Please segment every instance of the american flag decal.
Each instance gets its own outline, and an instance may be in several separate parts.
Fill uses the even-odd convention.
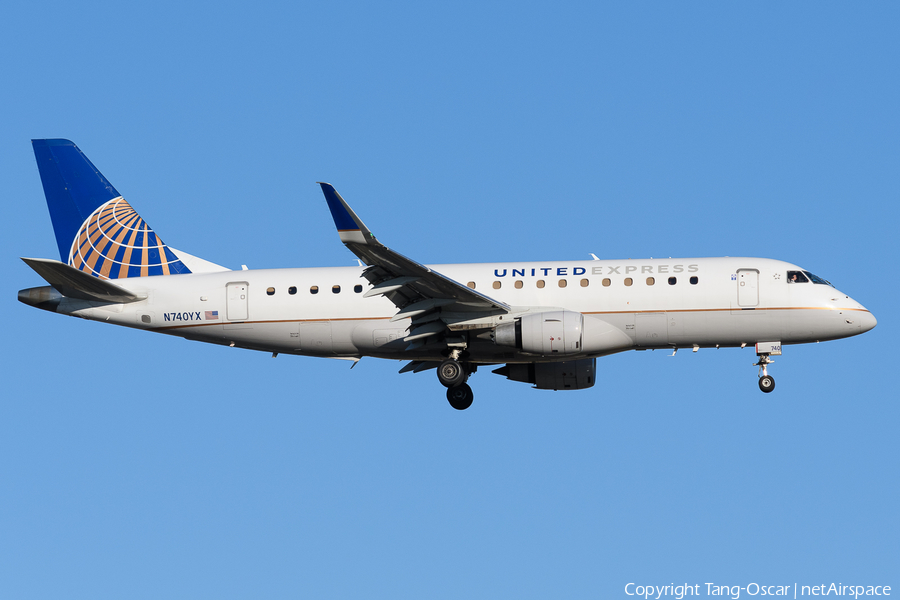
[[[218,320],[218,311],[205,311],[205,320]]]

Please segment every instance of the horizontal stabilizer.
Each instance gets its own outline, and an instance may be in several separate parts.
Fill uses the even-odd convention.
[[[115,303],[128,303],[138,301],[144,298],[105,280],[100,279],[56,260],[28,258],[21,259],[62,295],[71,298],[91,301]]]

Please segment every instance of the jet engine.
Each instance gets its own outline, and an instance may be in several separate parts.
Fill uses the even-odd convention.
[[[510,364],[494,370],[493,373],[502,375],[513,381],[519,381],[533,384],[536,389],[569,390],[591,388],[595,382],[596,359],[591,358],[571,361],[544,363]]]
[[[518,318],[513,322],[500,325],[494,330],[493,339],[497,345],[514,347],[525,352],[543,355],[559,354],[564,355],[582,353],[583,314],[571,311],[561,310],[528,314]]]
[[[582,354],[592,354],[599,355],[621,351],[632,346],[632,339],[618,328],[600,319],[569,310],[555,310],[526,314],[510,322],[499,325],[491,333],[491,337],[496,345],[512,347],[527,353],[545,356],[568,356]]]

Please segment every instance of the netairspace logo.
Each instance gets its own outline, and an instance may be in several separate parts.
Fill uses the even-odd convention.
[[[712,583],[696,584],[672,584],[664,586],[641,585],[632,582],[625,585],[625,595],[658,600],[669,597],[679,600],[692,596],[725,597],[737,600],[743,595],[752,597],[761,596],[771,596],[785,598],[797,598],[807,596],[839,596],[856,598],[870,596],[891,596],[891,586],[844,585],[840,583],[809,585],[790,584],[786,585],[769,585],[750,583],[745,586],[735,585],[731,586]]]

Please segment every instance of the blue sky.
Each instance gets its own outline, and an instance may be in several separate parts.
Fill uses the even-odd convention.
[[[894,379],[898,181],[900,10],[892,3],[347,3],[49,3],[8,6],[0,23],[2,188],[6,197],[0,240],[6,322],[2,353],[7,391],[0,402],[0,596],[12,598],[496,598],[625,598],[625,583],[900,585],[898,396]],[[56,257],[56,248],[29,139],[60,136],[74,140],[168,244],[233,268],[353,265],[356,259],[338,241],[316,181],[331,181],[383,242],[427,263],[679,256],[766,256],[802,264],[866,305],[880,319],[877,329],[855,339],[789,348],[773,367],[778,390],[760,394],[751,351],[631,352],[598,361],[599,384],[586,392],[543,392],[481,371],[471,379],[477,403],[463,414],[451,410],[433,373],[397,375],[400,364],[366,358],[351,372],[348,363],[220,348],[53,315],[17,303],[15,291],[42,283],[18,256]]]

